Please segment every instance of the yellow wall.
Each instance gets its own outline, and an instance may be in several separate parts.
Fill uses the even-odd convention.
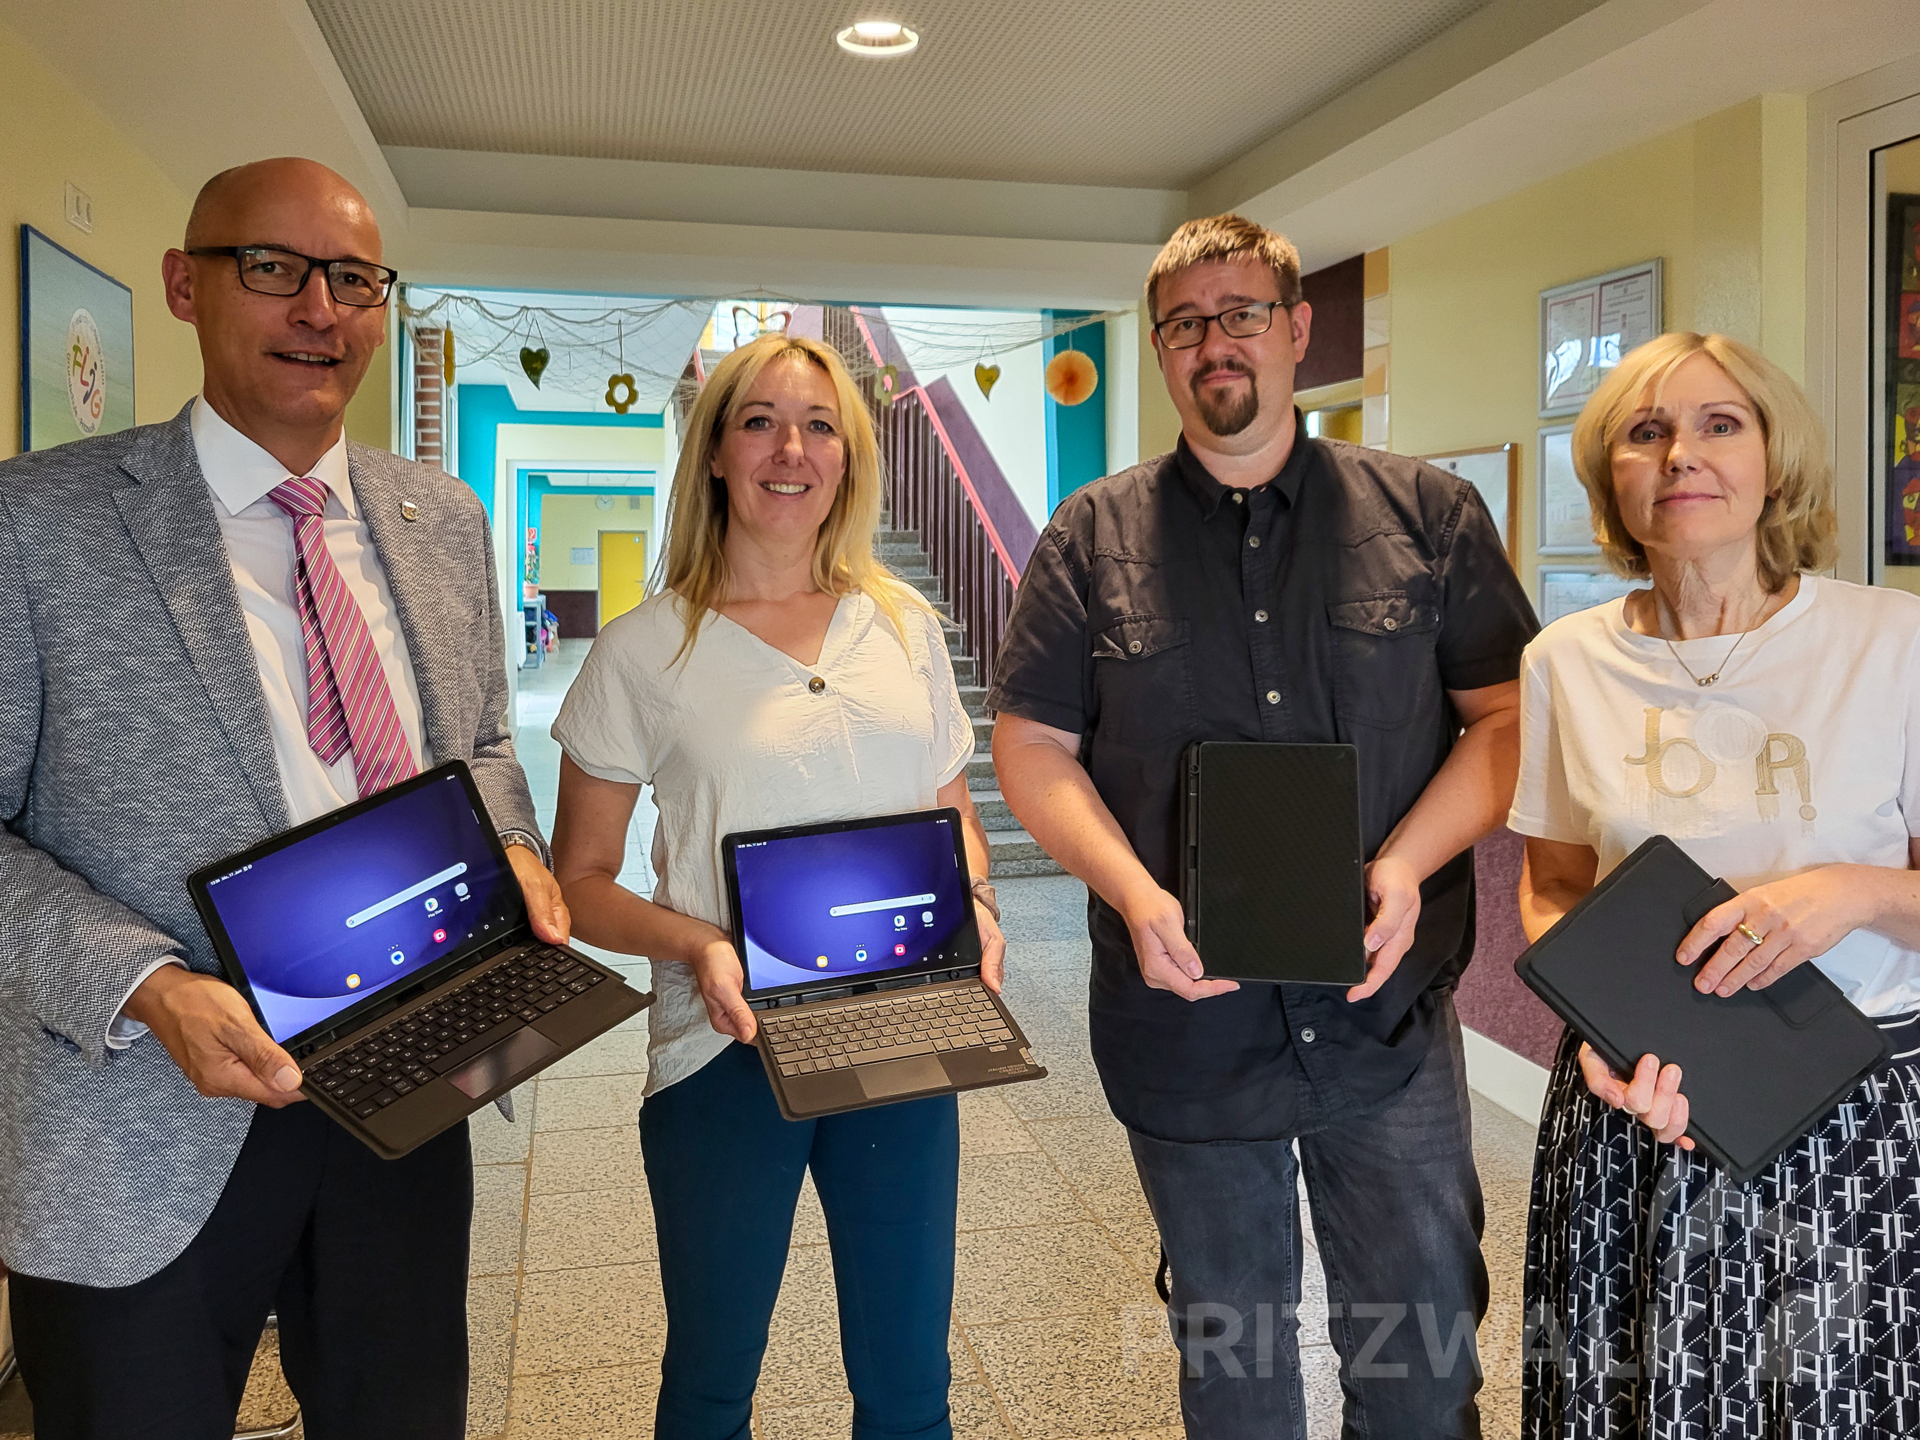
[[[19,282],[18,224],[28,224],[133,289],[136,360],[136,421],[143,424],[171,417],[200,387],[200,364],[193,331],[167,312],[159,279],[161,255],[182,235],[190,201],[145,155],[8,31],[0,28],[0,134],[0,218],[6,225],[0,264],[0,456],[16,454],[19,444]],[[92,197],[93,231],[84,233],[66,222],[64,186],[70,180]]]
[[[181,239],[192,198],[173,184],[138,147],[11,33],[0,27],[0,220],[6,225],[0,265],[0,458],[17,453],[20,438],[19,271],[18,226],[24,222],[133,289],[136,368],[135,419],[142,424],[168,419],[200,389],[201,369],[194,331],[167,312],[160,281],[161,256]],[[392,438],[391,369],[385,352],[381,351],[346,416],[347,434],[359,442],[390,449]],[[92,199],[93,230],[83,233],[65,220],[65,185],[72,181]]]
[[[1664,260],[1666,328],[1717,330],[1758,346],[1797,378],[1805,369],[1805,105],[1799,97],[1767,95],[1566,173],[1392,244],[1392,450],[1422,455],[1518,441],[1523,461],[1518,536],[1522,575],[1531,590],[1537,568],[1537,431],[1548,423],[1537,416],[1538,291],[1657,256]]]
[[[541,499],[540,573],[542,590],[595,590],[598,586],[598,535],[601,530],[647,532],[650,560],[658,544],[653,524],[654,496],[639,496],[639,509],[631,508],[627,495],[611,495],[612,509],[603,511],[596,507],[596,496],[549,494]],[[593,564],[576,566],[571,563],[570,551],[576,547],[592,547],[596,556]]]

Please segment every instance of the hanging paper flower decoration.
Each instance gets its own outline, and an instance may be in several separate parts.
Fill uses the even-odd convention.
[[[522,369],[531,383],[538,389],[542,377],[551,359],[550,352],[544,345],[537,349],[523,346],[520,351],[519,356]]]
[[[445,385],[450,387],[454,382],[456,364],[455,359],[455,344],[454,331],[446,328],[443,332],[443,377]]]
[[[610,375],[605,398],[608,405],[620,415],[625,415],[637,400],[637,387],[634,376],[628,372]]]
[[[1098,373],[1093,361],[1084,353],[1070,349],[1061,351],[1047,365],[1045,373],[1045,388],[1055,401],[1064,406],[1074,406],[1084,402],[1093,394],[1098,384]]]
[[[997,364],[990,365],[979,362],[973,369],[976,382],[983,396],[990,399],[991,392],[1002,372]]]

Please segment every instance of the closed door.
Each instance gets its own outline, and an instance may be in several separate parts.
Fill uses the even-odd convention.
[[[646,533],[642,531],[600,531],[599,536],[599,624],[603,627],[613,619],[636,606],[643,599],[646,574]]]

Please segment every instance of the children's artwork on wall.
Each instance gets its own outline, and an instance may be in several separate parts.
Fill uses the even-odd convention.
[[[1895,193],[1888,196],[1887,237],[1887,303],[1883,427],[1886,458],[1883,471],[1884,561],[1887,565],[1920,566],[1920,195]]]
[[[131,289],[24,224],[20,227],[21,279],[21,450],[46,449],[66,442],[127,429],[135,423],[135,357]]]

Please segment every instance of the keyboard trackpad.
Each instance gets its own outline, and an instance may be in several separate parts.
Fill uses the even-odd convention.
[[[535,1070],[558,1053],[558,1046],[530,1026],[512,1034],[444,1077],[472,1099],[478,1100]]]
[[[951,1083],[944,1068],[936,1056],[918,1056],[854,1067],[867,1098],[875,1099],[945,1088]]]

